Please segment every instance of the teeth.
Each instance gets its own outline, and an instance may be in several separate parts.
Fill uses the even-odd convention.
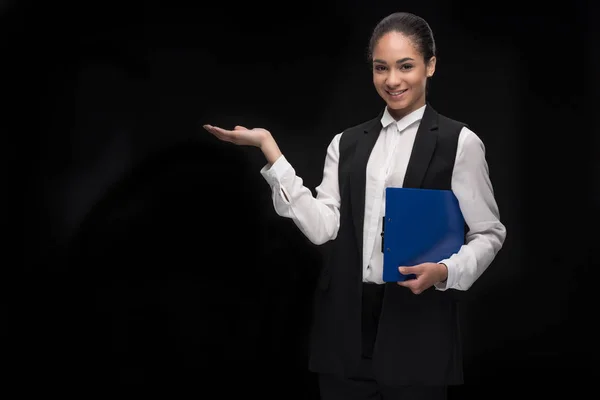
[[[388,92],[392,95],[395,96],[400,94],[404,92],[406,90],[401,90],[403,91],[395,92]]]

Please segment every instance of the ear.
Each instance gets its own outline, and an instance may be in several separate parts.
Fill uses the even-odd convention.
[[[436,62],[437,60],[435,56],[433,56],[428,62],[426,66],[427,73],[427,77],[429,78],[433,76],[435,72]]]

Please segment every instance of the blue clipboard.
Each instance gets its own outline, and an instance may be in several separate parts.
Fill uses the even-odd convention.
[[[382,235],[383,267],[383,282],[395,282],[415,278],[413,274],[407,275],[401,274],[398,270],[398,266],[411,266],[426,262],[438,262],[449,257],[458,251],[465,242],[465,221],[459,206],[458,200],[451,190],[443,190],[388,187],[386,191],[386,205]]]

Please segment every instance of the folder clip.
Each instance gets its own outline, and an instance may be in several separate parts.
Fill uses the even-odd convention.
[[[382,254],[384,251],[384,239],[385,221],[385,215],[382,219],[382,223],[381,240],[381,248]]]

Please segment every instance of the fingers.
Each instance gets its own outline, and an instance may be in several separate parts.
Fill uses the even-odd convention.
[[[399,286],[405,287],[411,290],[415,294],[420,294],[432,286],[441,279],[438,270],[441,264],[433,263],[423,263],[412,266],[401,266],[398,268],[400,273],[404,275],[414,275],[415,278],[397,282]]]
[[[207,124],[203,125],[203,128],[215,136],[219,139],[223,141],[231,142],[235,142],[235,138],[237,137],[237,132],[224,129]]]
[[[233,130],[228,130],[218,127],[207,124],[206,124],[202,126],[208,131],[212,133],[217,133],[223,135],[231,135],[235,132],[240,131],[250,130],[249,129],[245,127],[240,125],[236,125]]]
[[[265,135],[265,130],[256,128],[254,129],[249,129],[241,125],[235,125],[232,131],[208,124],[204,124],[203,128],[212,134],[220,140],[232,143],[237,145],[258,146],[260,145],[262,139]]]
[[[212,125],[206,124],[205,125],[204,123],[203,128],[209,132],[209,133],[214,134],[216,133],[216,129]]]
[[[416,279],[411,279],[404,281],[399,281],[396,283],[400,286],[401,286],[405,287],[411,290],[415,295],[421,294],[424,290],[422,283],[423,282],[420,282],[418,278],[414,278]]]
[[[208,131],[210,133],[216,136],[219,136],[221,133],[218,128],[211,125],[206,124],[202,126],[204,127],[204,129]]]
[[[403,266],[398,267],[399,272],[404,275],[413,275],[416,277],[402,281],[396,282],[401,286],[405,287],[411,290],[415,294],[419,294],[423,292],[424,288],[424,284],[423,280],[422,275],[424,271],[421,265],[407,267]]]
[[[402,266],[398,267],[398,269],[401,274],[406,275],[412,274],[419,275],[423,273],[423,269],[420,264],[416,266],[412,266],[408,267]]]
[[[202,126],[208,131],[212,133],[222,133],[232,132],[218,127],[206,124]]]
[[[203,128],[210,132],[229,133],[233,131],[223,129],[218,127],[207,124],[203,124]],[[240,125],[236,125],[234,128],[234,131],[245,130],[249,130],[249,129],[245,127]]]

